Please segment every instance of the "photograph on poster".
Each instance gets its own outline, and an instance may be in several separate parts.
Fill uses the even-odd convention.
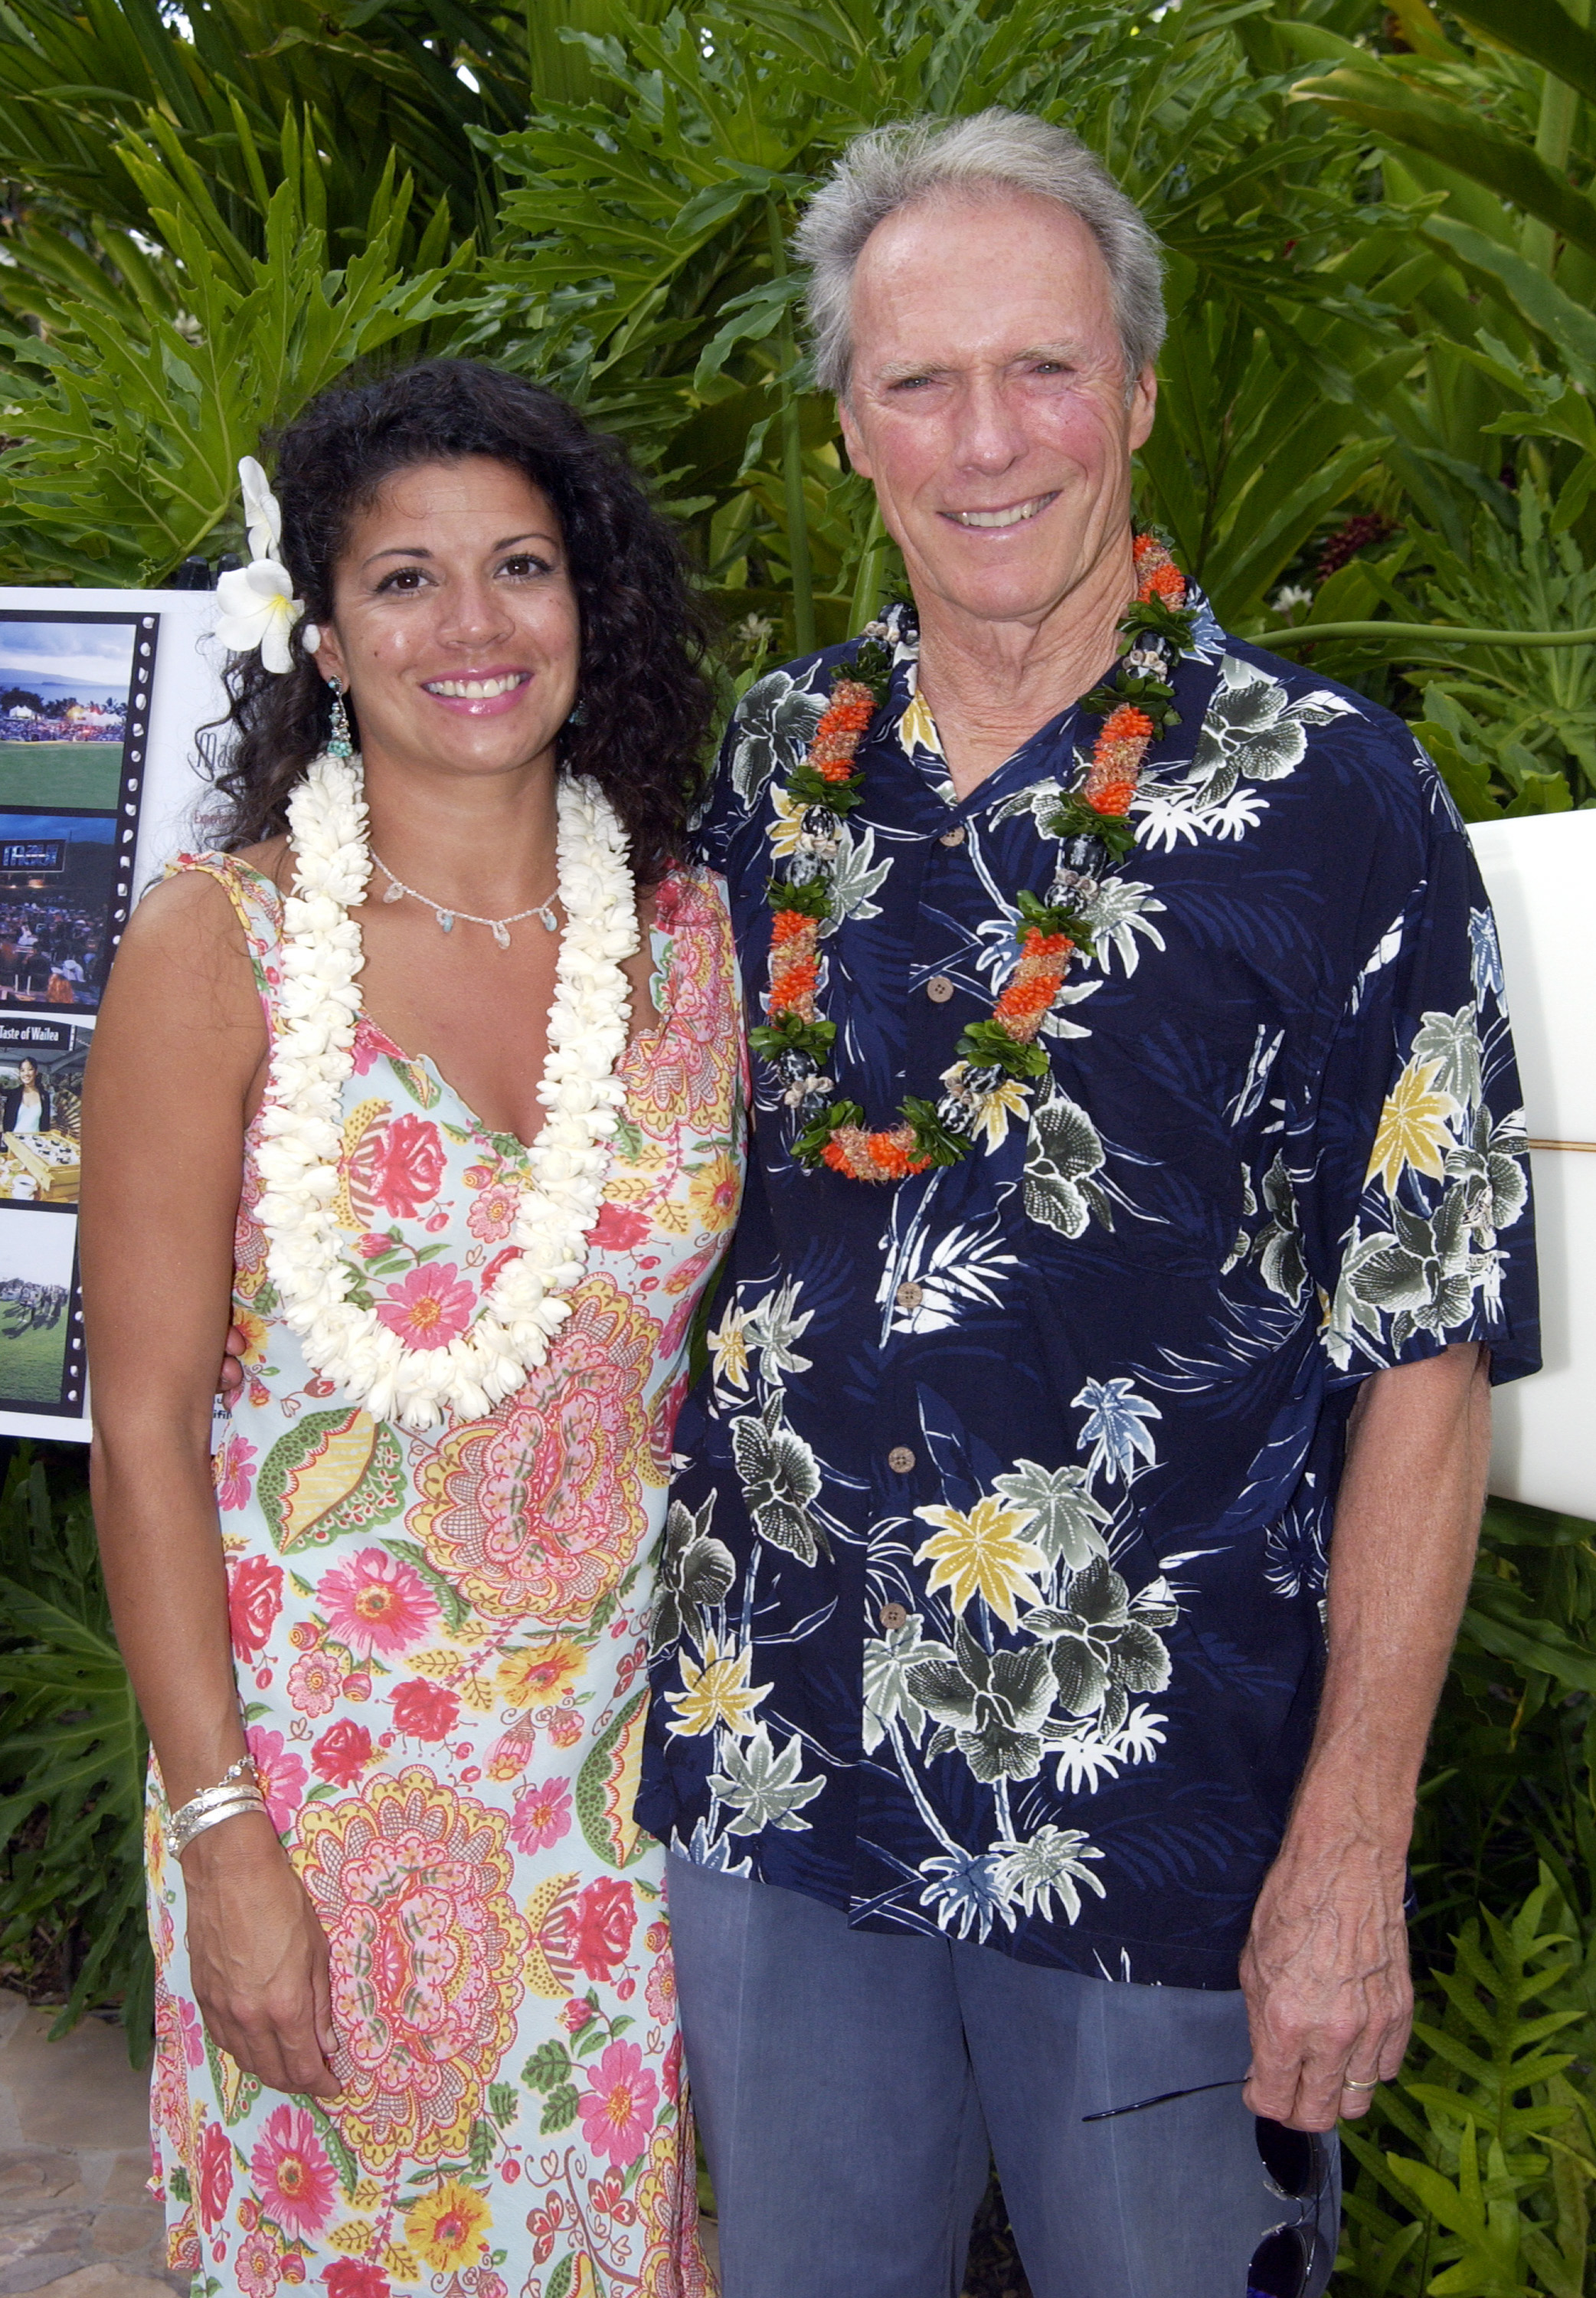
[[[96,1007],[103,982],[117,880],[116,814],[50,814],[0,810],[0,1004]]]
[[[204,785],[196,732],[227,711],[211,632],[216,607],[212,594],[0,587],[0,1434],[88,1439],[82,1329],[75,1270],[81,1081],[103,980],[139,889],[159,879],[163,863],[192,842],[188,822]]]
[[[18,1203],[76,1204],[79,1196],[80,1106],[84,1065],[93,1033],[87,1028],[43,1017],[0,1014],[0,1199]]]
[[[0,807],[29,806],[114,810],[119,798],[138,632],[137,617],[112,618],[66,612],[40,616],[0,610]]]
[[[72,1309],[77,1222],[71,1211],[0,1203],[0,1409],[79,1410],[70,1393],[75,1354]]]

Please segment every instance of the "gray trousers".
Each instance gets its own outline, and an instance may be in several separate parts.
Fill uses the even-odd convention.
[[[1333,2264],[1340,2201],[1336,2142],[1320,2140],[1319,2194],[1286,2202],[1268,2185],[1239,2089],[1225,2089],[1093,2125],[1081,2116],[1158,2093],[1245,2074],[1250,2060],[1245,2012],[1239,1993],[1117,1984],[1018,1963],[988,1946],[851,1930],[842,1915],[806,1896],[698,1868],[676,1856],[667,1863],[670,1912],[689,2077],[719,2210],[724,2298],[957,2298],[974,2211],[994,2157],[1034,2298],[1245,2298],[1248,2261],[1264,2232],[1302,2221],[1316,2251],[1306,2298],[1323,2293]]]

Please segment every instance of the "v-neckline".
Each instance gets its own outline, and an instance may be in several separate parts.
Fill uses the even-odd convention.
[[[524,1160],[530,1157],[543,1128],[527,1144],[515,1132],[488,1127],[458,1088],[451,1084],[430,1054],[411,1054],[398,1045],[371,1015],[361,998],[356,1015],[357,1034],[363,1024],[385,1057],[406,1067],[426,1070],[443,1097],[451,1102],[466,1121],[465,1129],[476,1139],[489,1145],[513,1141]],[[663,1005],[657,1005],[654,1024],[627,1037],[609,1076],[623,1076],[635,1051],[662,1037],[670,1021],[669,974],[655,971],[649,980],[657,980],[666,994]],[[235,856],[228,858],[270,890],[280,933],[285,897],[276,879]],[[659,931],[657,922],[648,928],[651,948]]]

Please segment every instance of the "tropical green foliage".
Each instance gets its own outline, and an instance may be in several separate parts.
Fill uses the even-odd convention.
[[[1588,2219],[1596,2165],[1591,2073],[1596,2042],[1596,1525],[1534,1509],[1493,1503],[1454,1665],[1434,1734],[1413,1851],[1419,1909],[1413,1938],[1421,2008],[1402,2078],[1377,2094],[1368,2120],[1344,2128],[1350,2188],[1337,2298],[1418,2298],[1423,2292],[1581,2298],[1596,2286]]]
[[[522,15],[443,1],[213,1],[182,19],[145,0],[11,0],[0,15],[0,170],[14,186],[0,279],[0,376],[13,444],[0,459],[0,574],[159,582],[187,554],[236,545],[230,463],[343,365],[439,348],[479,349],[568,389],[625,437],[690,532],[742,665],[856,624],[896,569],[866,487],[847,470],[831,407],[804,386],[787,242],[803,190],[855,131],[882,119],[1006,102],[1070,121],[1140,199],[1169,248],[1171,317],[1159,426],[1141,459],[1141,500],[1237,628],[1326,627],[1314,660],[1424,723],[1466,812],[1543,810],[1596,794],[1591,646],[1469,646],[1401,633],[1418,626],[1554,633],[1592,627],[1596,326],[1587,0],[1480,0],[1440,20],[1419,0],[1386,12],[1361,0],[549,0]]]
[[[52,1496],[44,1459],[23,1445],[10,1463],[0,1494],[0,1959],[27,1980],[45,1970],[62,1980],[59,2033],[99,2003],[120,2001],[135,2061],[148,2054],[153,1977],[145,1918],[142,1867],[145,1735],[112,1631],[81,1461],[69,1448],[53,1447],[56,1492]]]

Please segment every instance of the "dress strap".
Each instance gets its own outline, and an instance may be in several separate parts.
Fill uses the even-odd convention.
[[[282,897],[275,882],[233,854],[213,851],[197,855],[183,855],[165,868],[162,880],[188,872],[211,875],[226,891],[242,929],[269,1031],[273,1028],[277,972],[276,961],[282,933]]]
[[[668,938],[663,998],[659,999],[664,1034],[678,1029],[708,1045],[724,1039],[726,1013],[741,1011],[740,977],[725,885],[718,873],[696,864],[683,864],[672,871],[659,887],[655,930]],[[749,1090],[746,1047],[740,1029],[737,1031],[744,1100]]]

